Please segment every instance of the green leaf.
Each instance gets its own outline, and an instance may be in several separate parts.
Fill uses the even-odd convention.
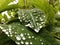
[[[0,23],[6,24],[7,23],[12,20],[18,19],[17,18],[17,12],[16,14],[17,10],[18,9],[12,9],[10,10],[4,11],[0,13]]]
[[[3,31],[1,34],[0,32],[0,45],[16,45],[14,41],[9,38]]]
[[[32,28],[34,31],[38,33],[41,28],[44,27],[45,27],[46,19],[46,17],[44,16],[46,16],[44,12],[42,10],[38,9],[20,9],[22,10],[18,11],[18,17],[21,23],[28,27]]]
[[[11,9],[20,8],[24,6],[24,1],[22,0],[10,0],[6,1],[8,0],[2,0],[4,1],[0,0],[0,12]]]
[[[15,44],[22,45],[28,45],[26,44],[31,45],[59,45],[57,41],[51,36],[50,36],[48,31],[46,30],[44,29],[46,28],[40,29],[42,30],[38,33],[35,33],[32,29],[28,28],[23,25],[22,25],[18,22],[12,22],[14,23],[6,24],[1,24],[0,27],[1,28],[4,33],[5,31],[5,35],[6,33],[8,37],[9,37],[17,43]]]

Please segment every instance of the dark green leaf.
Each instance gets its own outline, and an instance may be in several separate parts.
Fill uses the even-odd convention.
[[[6,34],[2,32],[1,34],[0,32],[0,45],[16,45],[14,41],[9,38]]]
[[[27,28],[19,23],[17,22],[13,22],[13,23],[6,25],[2,24],[1,26],[0,24],[0,28],[1,28],[3,32],[5,32],[8,36],[9,37],[17,43],[15,44],[22,45],[28,45],[26,44],[31,45],[59,45],[57,41],[52,37],[50,36],[47,30],[44,29],[46,28],[40,29],[42,30],[38,33],[36,33],[31,29]]]

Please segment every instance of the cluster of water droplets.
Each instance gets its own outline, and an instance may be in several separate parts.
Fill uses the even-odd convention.
[[[38,9],[29,9],[31,10],[27,9],[20,9],[22,10],[18,11],[18,17],[20,21],[21,22],[25,24],[25,26],[27,26],[31,28],[36,32],[39,32],[40,29],[45,26],[46,18],[45,19],[45,14],[42,10]]]

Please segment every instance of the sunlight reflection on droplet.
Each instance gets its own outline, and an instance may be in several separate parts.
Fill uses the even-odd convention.
[[[45,43],[41,42],[42,45]]]
[[[29,42],[25,42],[26,45],[29,45]]]
[[[21,38],[18,34],[16,37],[17,40],[21,40]]]
[[[57,14],[60,15],[60,11],[59,10]]]
[[[17,42],[15,43],[19,45],[20,43],[21,42]]]
[[[32,42],[29,43],[32,44]]]
[[[21,44],[24,44],[23,40],[22,42],[21,40]]]

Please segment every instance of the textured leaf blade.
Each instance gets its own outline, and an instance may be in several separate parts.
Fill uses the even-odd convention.
[[[49,33],[45,30],[42,29],[41,32],[37,33],[36,34],[33,30],[32,32],[31,29],[29,29],[17,22],[12,23],[7,25],[0,25],[2,27],[0,27],[2,30],[3,31],[9,36],[7,37],[9,37],[17,43],[15,44],[22,45],[22,44],[25,45],[27,44],[32,45],[44,45],[42,44],[47,45],[59,45],[53,37],[49,36]],[[53,41],[53,42],[52,43],[52,41]]]
[[[45,27],[46,17],[44,16],[46,16],[44,12],[39,9],[29,9],[31,10],[27,9],[20,9],[22,10],[18,11],[18,17],[21,23],[28,27],[32,28],[34,31],[38,33],[41,28],[44,27]]]
[[[9,38],[3,31],[1,34],[0,32],[0,45],[16,45],[14,41]]]

